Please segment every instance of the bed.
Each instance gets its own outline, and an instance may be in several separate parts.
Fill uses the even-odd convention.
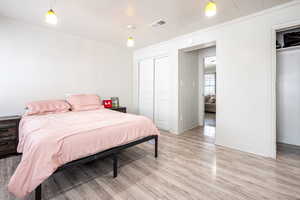
[[[151,140],[155,140],[155,157],[157,157],[158,141],[159,132],[151,120],[146,117],[122,113],[106,109],[99,109],[87,111],[58,113],[42,115],[24,116],[20,122],[18,152],[22,154],[22,158],[8,185],[8,190],[16,196],[20,198],[24,197],[35,190],[37,200],[41,200],[41,184],[49,177],[56,172],[77,164],[82,163],[89,162],[100,157],[108,156],[112,156],[113,160],[113,175],[117,178],[118,154],[123,149]]]

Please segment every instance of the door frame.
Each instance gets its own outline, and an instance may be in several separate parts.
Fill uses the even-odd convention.
[[[186,52],[197,50],[199,50],[215,46],[216,50],[216,57],[218,60],[218,40],[214,40],[216,39],[205,42],[195,43],[189,45],[182,48],[178,48],[177,52],[180,53],[181,51]],[[180,89],[181,91],[180,78],[180,70],[178,70],[178,115],[178,132],[181,133],[182,133],[186,130],[183,130],[181,116],[182,118],[182,110],[181,103],[182,105],[181,98],[181,94]],[[218,99],[216,98],[216,115],[215,121],[216,119],[215,136],[215,144],[217,144],[217,121],[218,117],[217,113],[218,109]],[[216,78],[216,80],[216,97],[218,94],[217,90],[218,86],[217,84],[218,82]],[[204,72],[203,74],[203,88],[204,86]],[[216,74],[218,74],[218,68],[216,68]],[[204,67],[204,58],[202,61]],[[203,106],[205,106],[205,102],[203,102]],[[203,107],[204,110],[203,111],[205,115],[205,110]],[[204,123],[204,117],[203,119],[203,125]],[[203,90],[203,94],[204,96],[204,92]]]
[[[277,104],[276,106],[277,100],[277,84],[276,86],[277,80],[277,73],[276,75],[277,69],[277,61],[276,40],[276,32],[281,31],[286,29],[290,29],[294,27],[299,27],[300,25],[300,20],[295,20],[288,22],[279,24],[272,26],[271,31],[271,69],[270,67],[271,77],[271,115],[270,117],[271,121],[270,148],[270,157],[274,159],[278,158],[277,157]]]

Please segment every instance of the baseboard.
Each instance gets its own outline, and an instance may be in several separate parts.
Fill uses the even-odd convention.
[[[277,142],[277,145],[289,148],[298,149],[300,150],[300,146],[298,145],[290,144],[279,142]]]

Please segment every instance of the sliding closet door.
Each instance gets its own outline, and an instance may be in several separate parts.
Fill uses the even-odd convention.
[[[160,58],[156,58],[154,61],[155,71],[155,102],[155,123],[158,128],[165,130],[169,130],[169,107],[170,101],[169,103],[170,87],[170,68],[168,60],[168,57],[164,57]]]
[[[140,60],[139,67],[139,114],[147,117],[153,120],[154,122],[154,63],[153,59],[146,59],[141,61]]]

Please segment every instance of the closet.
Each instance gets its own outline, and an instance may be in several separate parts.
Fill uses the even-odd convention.
[[[293,29],[282,31],[277,33],[277,71],[276,69],[277,77],[277,142],[287,144],[293,145],[300,146],[300,119],[299,121],[300,113],[300,46],[300,28],[295,28],[297,29]]]
[[[152,58],[141,60],[139,63],[139,107],[138,105],[140,115],[143,115],[153,120],[157,127],[164,130],[169,130],[169,113],[170,104],[169,106],[170,86],[170,67],[168,57],[155,57],[157,58]]]

